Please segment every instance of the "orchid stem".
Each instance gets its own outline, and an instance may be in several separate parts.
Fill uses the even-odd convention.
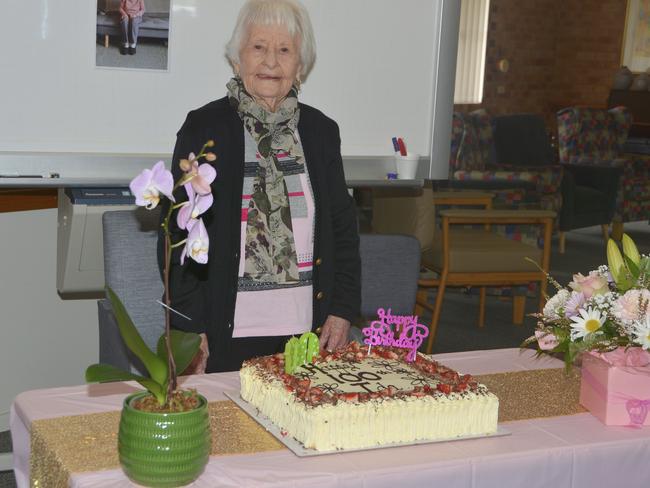
[[[169,405],[173,397],[173,393],[177,388],[177,376],[176,367],[171,346],[171,315],[170,310],[171,304],[169,288],[169,279],[172,251],[173,247],[171,241],[171,237],[169,227],[170,218],[174,207],[170,203],[167,213],[163,222],[163,226],[165,235],[165,258],[163,274],[164,282],[164,300],[166,305],[165,310],[165,340],[167,353],[169,374],[166,403]]]
[[[179,247],[183,245],[187,242],[187,239],[183,239],[183,240],[177,243],[173,244],[171,244],[171,249],[173,249]]]

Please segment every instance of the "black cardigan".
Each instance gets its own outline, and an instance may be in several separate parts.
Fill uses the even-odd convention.
[[[202,265],[188,259],[183,267],[179,265],[180,248],[174,250],[170,275],[171,307],[193,319],[189,321],[171,313],[172,328],[206,334],[211,348],[207,371],[213,370],[218,358],[226,351],[231,340],[238,280],[244,159],[244,128],[239,116],[225,97],[189,113],[184,124],[178,133],[172,164],[175,181],[180,177],[178,161],[192,152],[197,153],[206,141],[214,140],[213,152],[218,156],[214,165],[218,174],[212,185],[214,204],[203,216],[210,240],[208,264]],[[300,103],[299,133],[305,156],[315,203],[315,222],[313,284],[313,329],[321,326],[329,314],[353,321],[360,315],[360,271],[359,242],[355,207],[346,187],[340,151],[340,138],[337,124],[319,111]],[[174,215],[172,229],[174,233],[173,242],[179,242],[186,235],[177,229]],[[175,194],[177,201],[187,199],[182,187]],[[162,264],[163,239],[159,237],[158,256]],[[167,202],[162,208],[164,216],[168,208]]]

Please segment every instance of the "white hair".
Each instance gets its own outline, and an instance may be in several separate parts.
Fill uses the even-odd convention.
[[[298,0],[247,0],[240,11],[232,36],[226,46],[226,56],[232,65],[239,64],[239,54],[249,29],[250,25],[284,25],[291,36],[298,35],[300,40],[300,48],[301,76],[304,81],[314,64],[316,56],[316,48],[312,25],[307,11]]]

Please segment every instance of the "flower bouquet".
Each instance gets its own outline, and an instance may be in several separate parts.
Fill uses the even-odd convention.
[[[535,314],[538,320],[536,333],[524,342],[524,346],[537,343],[539,353],[562,353],[567,367],[573,364],[581,352],[592,351],[607,352],[619,348],[640,347],[645,350],[650,349],[650,264],[650,257],[640,255],[630,236],[624,235],[622,241],[623,255],[616,244],[611,238],[607,246],[608,265],[603,265],[584,276],[578,272],[566,288],[550,277],[549,281],[558,291],[548,300],[541,314]]]
[[[161,223],[164,235],[163,280],[164,286],[165,330],[158,342],[156,352],[150,350],[134,325],[119,297],[108,287],[107,292],[122,337],[126,345],[141,361],[149,373],[149,377],[139,375],[105,364],[93,364],[86,369],[86,381],[94,382],[135,380],[146,388],[147,392],[138,392],[125,399],[120,422],[118,445],[120,461],[127,476],[140,485],[151,486],[181,486],[194,480],[203,470],[208,458],[210,447],[210,433],[207,400],[196,392],[179,390],[177,376],[189,366],[196,356],[201,342],[200,335],[170,329],[170,313],[179,313],[172,309],[169,288],[170,267],[173,249],[183,247],[180,257],[181,266],[189,258],[203,264],[207,263],[209,242],[206,229],[200,217],[214,203],[210,185],[216,176],[216,171],[210,163],[217,157],[206,150],[215,144],[209,140],[197,155],[190,153],[189,157],[180,161],[181,175],[177,183],[162,160],[130,181],[130,188],[136,199],[135,204],[151,210],[156,208],[164,196],[170,201]],[[187,232],[187,238],[172,243],[171,219],[175,210],[178,229]],[[188,199],[177,203],[173,193],[182,186]],[[202,158],[209,163],[198,164]]]
[[[566,288],[549,276],[549,281],[558,291],[547,301],[542,313],[534,314],[538,321],[535,334],[522,343],[523,348],[536,343],[538,354],[562,353],[567,370],[578,358],[582,359],[581,403],[608,425],[625,425],[631,423],[643,425],[650,417],[646,418],[647,409],[650,409],[650,399],[640,398],[641,392],[650,390],[650,256],[640,255],[634,241],[625,234],[622,239],[622,253],[617,244],[610,239],[607,246],[607,263],[585,275],[576,274]],[[639,403],[645,410],[633,419],[632,411]]]

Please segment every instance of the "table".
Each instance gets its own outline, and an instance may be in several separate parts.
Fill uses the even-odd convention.
[[[249,455],[211,457],[205,472],[191,487],[353,487],[394,488],[400,486],[443,486],[451,488],[508,487],[544,488],[581,487],[590,488],[610,486],[625,488],[646,487],[650,485],[650,428],[606,427],[588,413],[578,415],[511,422],[505,425],[513,434],[505,437],[470,440],[302,458],[297,458],[288,450]],[[29,427],[32,420],[68,415],[102,412],[119,409],[125,394],[137,388],[130,382],[28,391],[18,395],[11,409],[10,420],[14,449],[14,467],[19,488],[29,487]],[[483,374],[561,367],[562,362],[549,358],[535,360],[532,351],[519,352],[519,348],[435,355],[435,359],[464,373]],[[238,389],[239,382],[237,372],[188,377],[185,384],[198,388],[210,401],[224,399],[222,389]],[[72,488],[132,487],[120,469],[106,471],[74,474],[71,480]]]

